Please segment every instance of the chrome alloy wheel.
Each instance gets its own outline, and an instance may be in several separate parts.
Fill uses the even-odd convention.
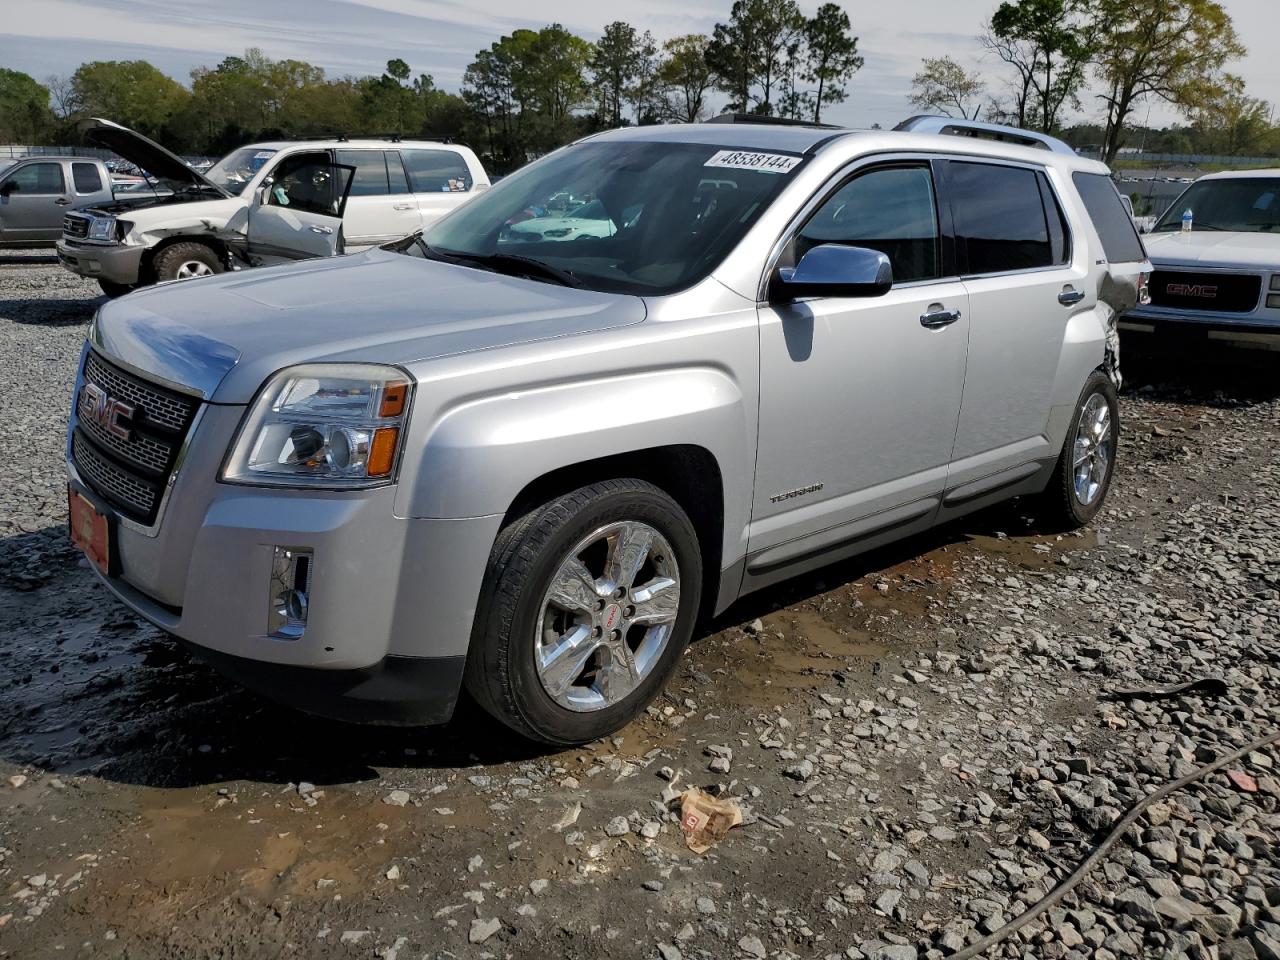
[[[535,637],[535,664],[543,688],[561,706],[576,712],[589,712],[613,706],[629,696],[657,665],[674,630],[680,606],[680,571],[670,544],[655,528],[638,521],[619,521],[602,527],[580,541],[563,559],[543,599]]]
[[[1073,483],[1074,495],[1080,504],[1087,507],[1095,501],[1103,487],[1111,461],[1113,439],[1110,406],[1102,393],[1092,393],[1083,405],[1077,423],[1073,452]]]
[[[175,279],[180,280],[213,275],[214,270],[207,264],[198,260],[189,260],[181,263],[178,268],[175,274]]]

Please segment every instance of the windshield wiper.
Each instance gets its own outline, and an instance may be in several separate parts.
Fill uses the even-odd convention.
[[[439,251],[431,250],[430,253],[437,255],[441,258],[474,265],[508,275],[523,276],[529,279],[546,279],[564,286],[577,288],[583,286],[583,281],[571,272],[534,258],[509,253],[474,254],[449,251]]]

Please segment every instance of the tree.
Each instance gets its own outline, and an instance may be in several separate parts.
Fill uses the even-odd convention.
[[[1107,111],[1102,152],[1103,161],[1110,164],[1125,142],[1127,125],[1137,103],[1153,97],[1180,108],[1189,116],[1224,92],[1217,75],[1227,60],[1243,56],[1245,51],[1236,34],[1229,15],[1217,0],[1101,0],[1099,19],[1103,25],[1097,58],[1097,76],[1103,85],[1102,99]]]
[[[184,106],[190,95],[186,89],[146,61],[98,61],[82,64],[71,77],[72,101],[76,113],[83,116],[100,116],[153,136],[159,136],[166,123]]]
[[[53,116],[49,108],[50,91],[26,73],[0,67],[0,142],[31,144],[40,140],[51,129]]]
[[[1234,156],[1249,155],[1259,150],[1273,135],[1273,107],[1269,102],[1247,95],[1243,79],[1227,73],[1221,80],[1218,91],[1196,110],[1194,123],[1211,152]]]
[[[1051,133],[1058,127],[1061,111],[1067,103],[1078,103],[1078,93],[1084,81],[1086,69],[1093,55],[1095,29],[1086,0],[1005,0],[993,14],[980,42],[1016,70],[1013,93],[1018,124]]]
[[[766,0],[735,0],[732,7],[729,23],[716,23],[706,51],[706,60],[721,90],[731,97],[728,109],[746,112],[749,108],[752,88],[757,80],[761,41],[761,10]]]
[[[823,106],[843,102],[846,98],[845,88],[848,81],[864,64],[864,58],[857,53],[858,38],[851,35],[851,24],[847,13],[837,4],[828,2],[820,6],[814,17],[807,22],[805,29],[807,56],[803,77],[818,87],[813,99],[813,122],[820,122]]]
[[[403,59],[395,58],[388,61],[384,73],[378,78],[367,78],[363,84],[363,105],[368,132],[382,132],[402,135],[419,133],[423,125],[424,115],[422,99],[416,89],[408,81],[412,70]]]
[[[981,96],[984,89],[984,83],[978,74],[968,72],[949,56],[938,58],[923,58],[921,71],[913,77],[911,103],[922,110],[939,112],[947,116],[973,120],[977,119],[982,109]]]
[[[703,35],[691,34],[672,38],[663,44],[663,59],[658,69],[659,81],[666,95],[664,117],[681,122],[693,123],[701,119],[705,112],[707,94],[715,83],[706,56],[709,40]]]
[[[636,28],[622,21],[616,21],[607,25],[601,38],[597,43],[591,62],[593,81],[603,122],[612,127],[623,126],[623,106],[638,78],[641,37]]]

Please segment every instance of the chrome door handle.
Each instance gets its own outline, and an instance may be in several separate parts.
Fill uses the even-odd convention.
[[[65,198],[59,198],[53,201],[58,205],[69,205],[73,202],[69,199]]]
[[[951,310],[931,308],[930,312],[923,314],[920,318],[921,325],[929,329],[940,329],[956,322],[961,318],[961,311],[957,309]]]
[[[409,210],[413,209],[413,204],[409,203],[398,203],[393,205],[393,210]]]
[[[1058,302],[1065,306],[1070,306],[1079,303],[1085,299],[1085,294],[1082,290],[1068,289],[1064,289],[1058,296]]]
[[[334,231],[331,227],[315,225],[310,225],[309,230],[314,233],[324,235],[332,235]]]

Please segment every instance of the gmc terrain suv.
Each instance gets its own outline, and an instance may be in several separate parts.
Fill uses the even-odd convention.
[[[103,291],[113,298],[145,285],[352,251],[402,238],[443,217],[490,183],[476,155],[465,146],[427,141],[345,140],[264,143],[238,148],[201,173],[157,143],[113,122],[96,118],[80,124],[87,141],[110,149],[147,171],[159,190],[147,203],[132,194],[66,216],[57,250],[62,264],[75,274],[98,280]]]
[[[359,720],[418,723],[448,720],[462,688],[514,730],[552,745],[584,742],[620,728],[647,706],[673,673],[699,616],[719,612],[745,593],[1016,495],[1039,495],[1046,515],[1067,528],[1087,523],[1100,509],[1113,476],[1117,436],[1115,315],[1137,303],[1148,264],[1104,165],[1078,158],[1062,143],[1005,129],[919,117],[895,132],[853,132],[768,124],[658,126],[607,132],[553,152],[393,249],[149,288],[100,308],[83,353],[67,440],[71,533],[115,596],[244,683],[309,711]],[[597,203],[611,225],[570,239],[521,237],[512,224]]]
[[[1137,333],[1227,341],[1233,345],[1280,350],[1280,173],[1279,169],[1222,173],[1205,176],[1186,189],[1157,222],[1146,241],[1154,268],[1150,282],[1151,302],[1126,314],[1120,328]],[[1183,216],[1190,209],[1189,230],[1183,228]]]

